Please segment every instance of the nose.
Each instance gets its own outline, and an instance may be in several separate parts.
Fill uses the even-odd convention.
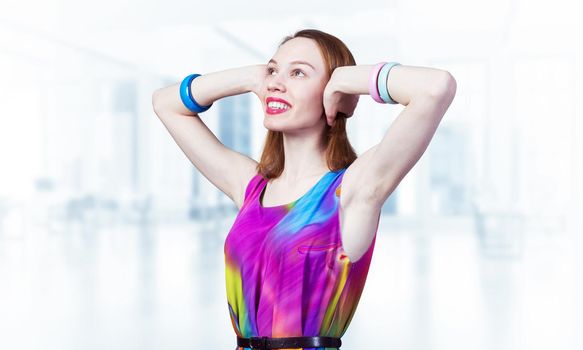
[[[283,83],[281,75],[277,72],[275,72],[277,73],[268,77],[267,87],[269,91],[279,90],[280,91],[285,91],[285,84]]]

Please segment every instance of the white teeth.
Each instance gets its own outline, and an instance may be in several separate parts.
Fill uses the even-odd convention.
[[[269,102],[268,105],[268,107],[276,109],[289,109],[289,106],[285,104],[278,102]]]

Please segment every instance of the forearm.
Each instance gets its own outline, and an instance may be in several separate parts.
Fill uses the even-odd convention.
[[[433,68],[401,65],[398,65],[391,68],[390,72],[387,78],[387,84],[389,93],[392,99],[401,104],[406,106],[413,98],[422,97],[439,94],[447,90],[447,85],[452,78],[448,71]],[[337,91],[350,94],[369,95],[369,84],[370,74],[375,65],[358,65],[356,66],[345,66],[336,68],[339,72]]]
[[[191,94],[199,105],[204,106],[208,105],[224,97],[241,94],[251,91],[257,82],[256,78],[260,71],[263,72],[264,68],[262,65],[252,65],[204,74],[192,80],[191,85]],[[176,84],[156,90],[153,95],[152,102],[155,109],[169,109],[184,115],[197,115],[185,107],[180,97],[180,90],[181,81]]]

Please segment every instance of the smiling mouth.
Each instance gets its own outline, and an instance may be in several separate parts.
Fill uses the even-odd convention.
[[[269,114],[279,114],[284,113],[291,109],[292,108],[288,106],[283,104],[277,104],[276,103],[277,107],[274,107],[273,103],[271,108],[269,105],[269,103],[266,108],[266,112]]]

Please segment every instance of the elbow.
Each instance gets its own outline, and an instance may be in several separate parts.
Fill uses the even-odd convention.
[[[159,92],[159,88],[152,93],[151,101],[153,110],[155,111],[158,109],[159,105],[159,98],[158,96]]]
[[[448,105],[452,102],[456,94],[457,88],[457,83],[453,75],[447,71],[442,71],[439,78],[436,78],[435,82],[432,86],[432,88],[429,92],[429,95],[433,98],[441,101],[448,100]]]
[[[161,88],[154,91],[153,91],[151,100],[152,106],[153,111],[158,115],[158,113],[163,107],[163,99],[162,95],[163,95],[162,91],[163,89]]]
[[[446,71],[445,94],[453,99],[455,96],[457,89],[457,82],[451,73]]]

